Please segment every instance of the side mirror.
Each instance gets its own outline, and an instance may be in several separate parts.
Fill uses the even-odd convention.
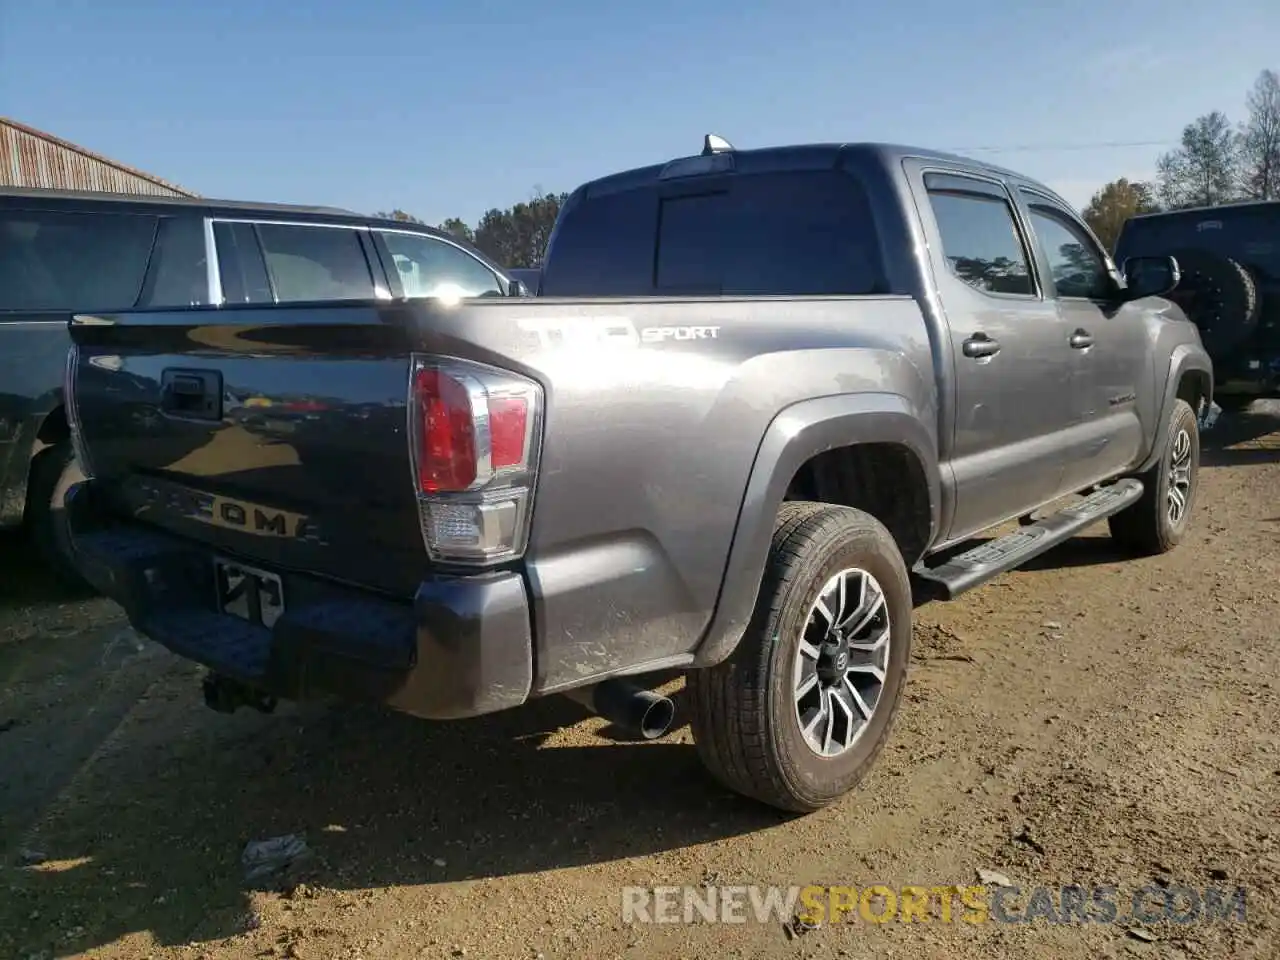
[[[1134,300],[1152,296],[1162,296],[1174,290],[1180,282],[1181,274],[1176,259],[1168,256],[1143,256],[1127,258],[1121,266],[1126,285],[1125,300]]]
[[[509,296],[514,297],[526,297],[530,296],[527,286],[522,280],[514,279],[509,282]]]

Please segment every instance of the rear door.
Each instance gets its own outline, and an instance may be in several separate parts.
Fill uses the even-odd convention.
[[[956,506],[950,539],[965,537],[1053,499],[1060,492],[1065,464],[1061,437],[1072,426],[1071,380],[1074,367],[1065,321],[1040,288],[1027,239],[1006,186],[999,180],[965,172],[929,170],[915,164],[913,182],[922,193],[920,207],[939,293],[949,326],[953,358],[954,412],[953,468],[956,490]]]
[[[0,206],[0,524],[20,521],[24,504],[23,493],[36,434],[47,416],[55,415],[60,406],[69,340],[66,323],[75,311],[125,309],[159,293],[146,273],[162,218],[149,214],[54,206],[25,199]]]
[[[1071,397],[1078,426],[1068,440],[1070,447],[1065,485],[1075,491],[1123,472],[1141,457],[1144,438],[1143,411],[1151,406],[1151,397],[1139,397],[1139,383],[1150,383],[1154,354],[1149,349],[1141,304],[1119,302],[1117,278],[1112,264],[1089,230],[1067,208],[1041,192],[1020,188],[1036,243],[1036,252],[1051,295],[1067,327],[1077,378]]]

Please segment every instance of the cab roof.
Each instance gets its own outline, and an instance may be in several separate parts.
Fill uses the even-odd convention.
[[[987,162],[947,152],[908,145],[878,142],[833,142],[796,145],[785,145],[739,150],[713,134],[708,134],[702,153],[626,170],[590,181],[578,188],[590,196],[648,186],[661,179],[664,171],[678,164],[698,162],[700,158],[708,158],[704,162],[713,163],[716,156],[732,157],[732,172],[748,174],[831,168],[843,157],[854,156],[883,168],[900,168],[903,160],[916,159],[960,166],[967,170],[991,175],[1035,188],[1070,206],[1051,188],[1019,172]]]

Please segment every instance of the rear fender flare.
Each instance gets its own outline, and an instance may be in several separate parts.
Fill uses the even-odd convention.
[[[1212,362],[1203,349],[1191,344],[1181,344],[1172,351],[1151,450],[1148,456],[1135,472],[1139,474],[1150,469],[1163,455],[1167,441],[1168,428],[1181,381],[1187,373],[1196,372],[1203,374],[1208,379],[1208,390],[1205,396],[1206,401],[1212,401],[1214,381]],[[1194,411],[1198,416],[1200,411]]]
[[[941,497],[934,418],[897,393],[862,393],[810,399],[788,406],[773,419],[762,438],[746,486],[716,605],[695,655],[693,667],[711,666],[730,656],[746,630],[755,607],[773,535],[774,521],[792,478],[806,461],[822,452],[840,447],[869,443],[893,443],[906,446],[920,460],[929,489],[930,520],[929,543],[935,540],[939,526]]]

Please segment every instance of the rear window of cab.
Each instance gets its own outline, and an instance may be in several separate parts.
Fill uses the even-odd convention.
[[[565,211],[542,276],[542,296],[825,296],[879,293],[886,288],[869,200],[859,180],[840,170],[805,170],[710,177],[703,185],[695,177],[683,182],[659,181],[654,185],[582,198]]]

